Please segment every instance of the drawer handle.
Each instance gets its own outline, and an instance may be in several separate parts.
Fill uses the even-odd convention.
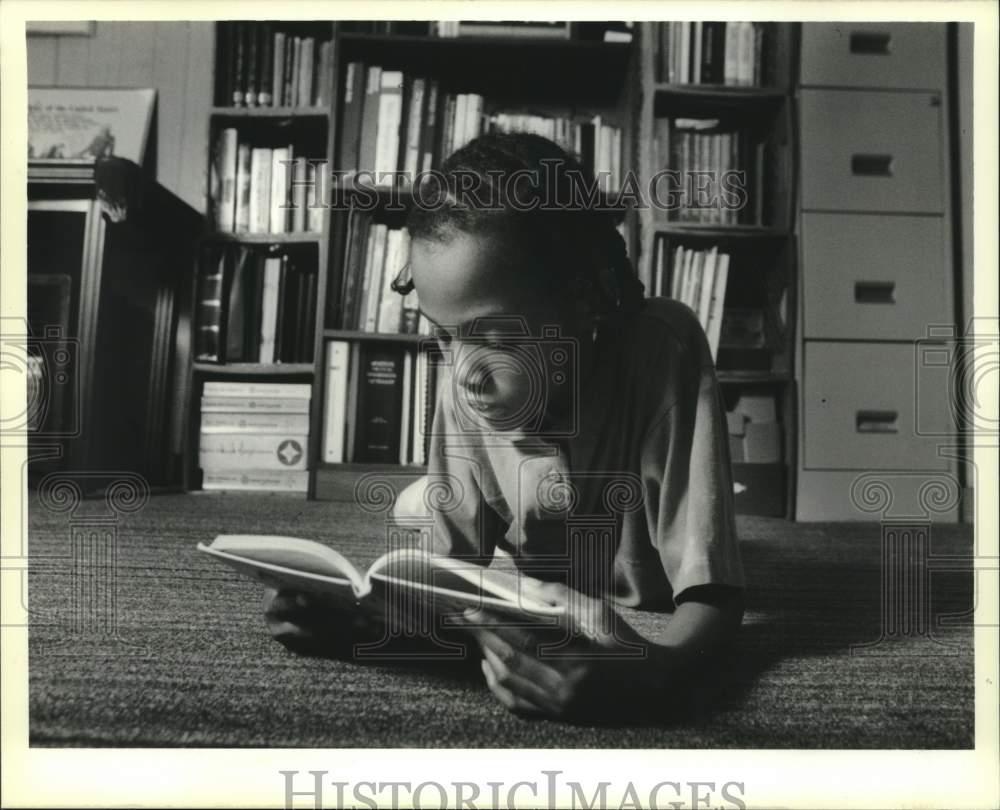
[[[897,422],[898,416],[898,411],[874,410],[858,410],[856,414],[856,429],[858,433],[881,433],[894,434],[898,432]]]
[[[892,176],[892,163],[893,159],[892,155],[870,154],[853,154],[851,160],[851,170],[854,175],[865,176]]]
[[[855,281],[854,292],[855,302],[862,304],[892,304],[896,303],[894,296],[895,282],[867,281]]]
[[[884,32],[870,32],[852,31],[849,40],[851,54],[876,55],[886,55],[890,54],[891,34]]]

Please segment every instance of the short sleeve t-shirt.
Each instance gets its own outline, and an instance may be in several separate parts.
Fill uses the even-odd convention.
[[[449,374],[444,373],[431,439],[428,475],[431,486],[446,484],[447,497],[438,498],[432,542],[435,551],[488,565],[498,547],[510,555],[520,570],[634,607],[666,606],[693,585],[721,584],[742,587],[744,581],[733,516],[733,496],[725,412],[705,334],[690,309],[670,299],[647,299],[639,312],[610,326],[598,341],[593,369],[582,385],[574,413],[567,417],[561,435],[474,431],[457,411]]]

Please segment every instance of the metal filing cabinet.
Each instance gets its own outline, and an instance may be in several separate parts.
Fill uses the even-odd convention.
[[[956,440],[947,382],[927,357],[948,354],[947,336],[954,326],[947,80],[947,27],[936,23],[803,23],[799,90],[800,168],[799,223],[802,283],[799,367],[801,410],[796,516],[800,520],[871,520],[922,515],[934,520],[957,520],[959,493],[953,458]]]

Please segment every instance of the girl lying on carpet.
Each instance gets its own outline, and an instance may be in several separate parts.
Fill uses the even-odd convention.
[[[497,552],[509,555],[519,570],[544,581],[548,598],[567,605],[569,644],[544,646],[552,631],[506,626],[486,610],[465,618],[482,651],[482,670],[491,693],[513,712],[568,718],[648,718],[665,706],[678,706],[715,657],[726,652],[741,622],[743,575],[735,532],[725,416],[707,340],[692,311],[668,299],[645,299],[611,212],[586,201],[592,180],[579,164],[551,141],[529,134],[488,134],[457,150],[441,167],[446,183],[422,196],[410,215],[411,256],[396,289],[405,293],[415,285],[422,313],[435,325],[448,372],[439,394],[425,485],[445,484],[453,497],[433,511],[433,551],[488,566]],[[270,592],[265,613],[273,636],[298,650],[318,640],[329,622],[299,594]],[[614,612],[613,605],[665,609],[657,632],[645,639]],[[397,502],[397,517],[415,516],[423,510],[419,484]]]

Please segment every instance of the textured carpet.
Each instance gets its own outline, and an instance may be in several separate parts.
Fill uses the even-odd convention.
[[[101,523],[104,500],[86,501],[71,517],[45,508],[33,497],[30,506],[30,736],[33,746],[592,747],[869,748],[967,748],[973,745],[974,690],[971,626],[959,615],[972,606],[972,576],[963,572],[934,573],[930,578],[932,639],[904,629],[903,638],[857,649],[881,635],[881,529],[876,525],[799,525],[769,519],[742,519],[739,526],[748,581],[748,612],[737,650],[728,666],[710,676],[688,719],[670,726],[607,728],[522,719],[505,712],[477,677],[440,666],[377,666],[294,656],[269,639],[260,614],[261,588],[195,552],[194,545],[222,532],[289,534],[328,541],[360,564],[379,556],[379,525],[349,502],[307,502],[287,497],[207,495],[155,495],[145,507],[116,523],[117,555],[114,583],[94,586],[74,572],[71,532],[87,529],[87,515]],[[969,555],[972,545],[970,527],[933,527],[932,554]],[[663,619],[655,614],[627,612],[639,630]],[[116,600],[92,614],[85,611],[112,591]]]

